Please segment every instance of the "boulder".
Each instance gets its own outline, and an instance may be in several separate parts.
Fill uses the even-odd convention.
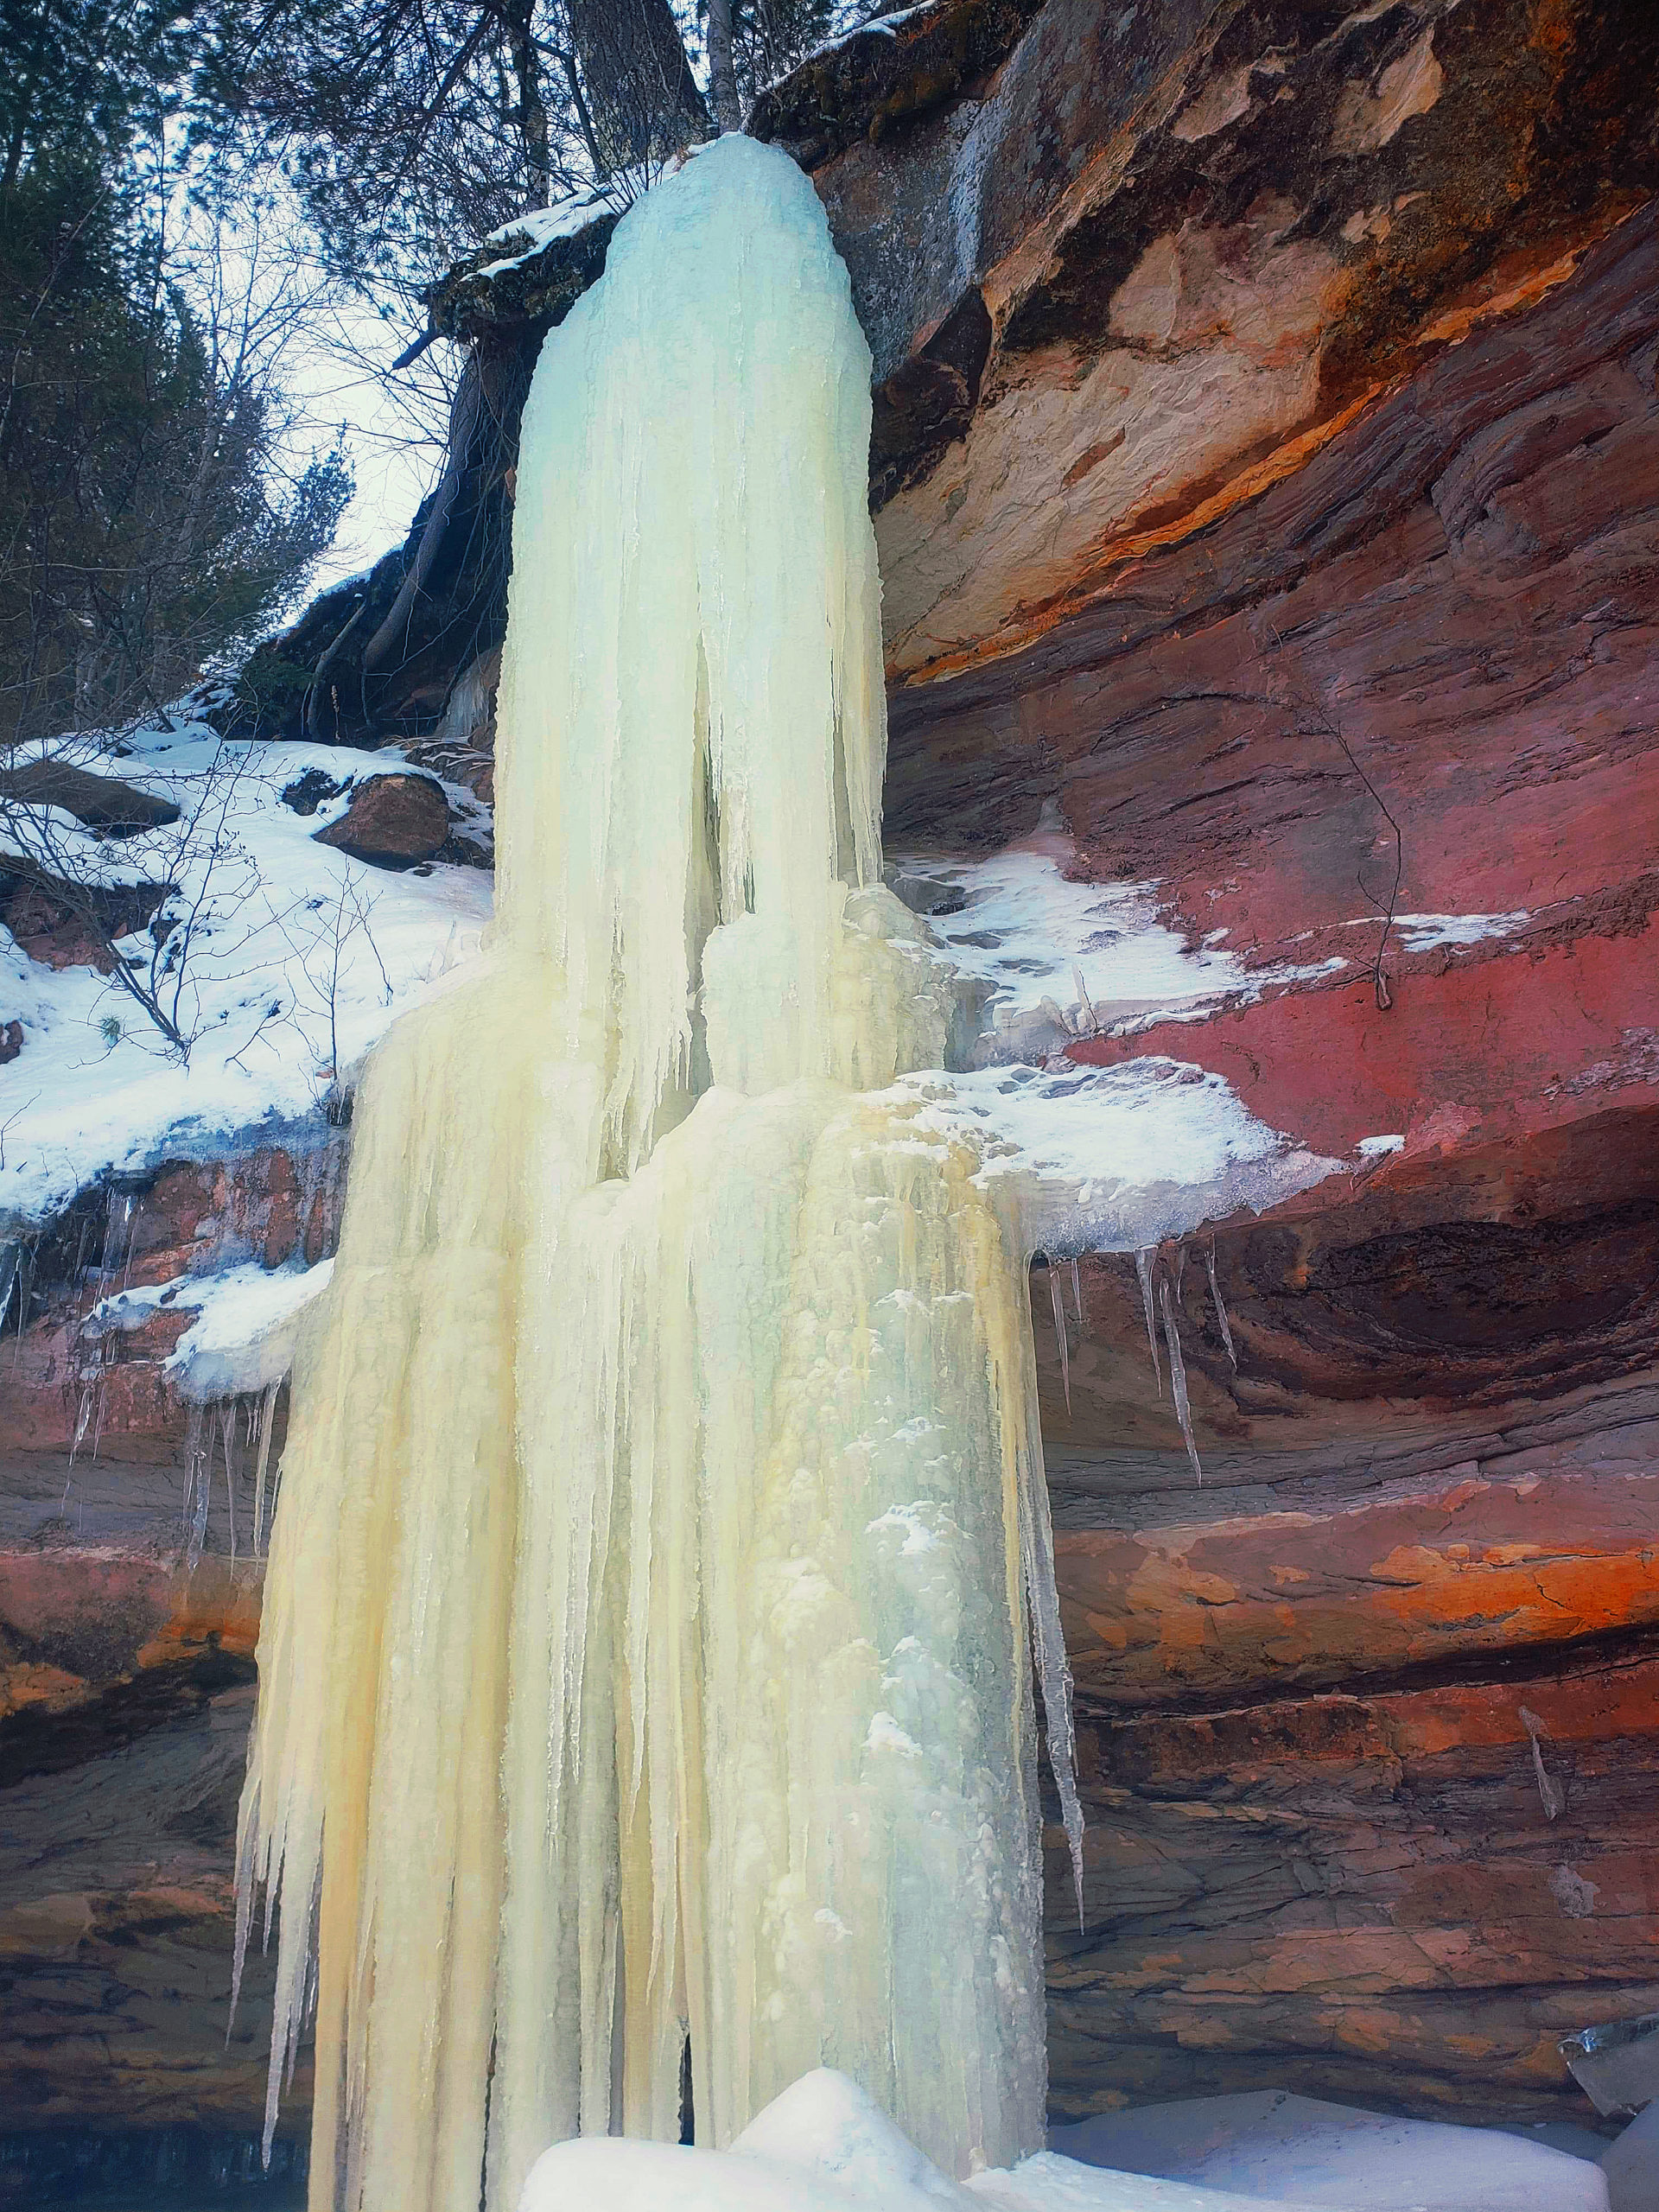
[[[437,854],[449,833],[449,814],[441,785],[428,776],[394,772],[366,777],[355,785],[345,812],[315,836],[318,841],[373,864],[400,868],[430,860]]]

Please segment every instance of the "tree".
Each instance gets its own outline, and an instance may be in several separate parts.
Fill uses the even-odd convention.
[[[214,660],[246,647],[297,589],[331,540],[352,485],[337,451],[294,467],[288,458],[289,419],[274,371],[296,303],[259,292],[244,241],[229,282],[222,252],[204,252],[184,281],[168,264],[165,242],[139,218],[129,180],[82,157],[35,156],[0,199],[0,747],[156,714]]]
[[[259,164],[280,164],[293,182],[332,270],[372,297],[393,287],[412,302],[421,286],[506,222],[579,191],[597,189],[624,205],[671,156],[713,129],[701,79],[712,73],[711,100],[725,127],[734,127],[761,84],[785,70],[841,22],[880,11],[854,0],[270,0],[252,12],[220,0],[203,74],[206,108],[234,124],[219,140],[223,152],[238,142]]]

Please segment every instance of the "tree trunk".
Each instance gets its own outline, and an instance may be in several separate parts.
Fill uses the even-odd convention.
[[[585,85],[594,137],[606,168],[664,158],[708,130],[708,113],[694,79],[669,0],[568,0],[567,16]]]
[[[501,9],[499,17],[506,34],[518,95],[518,120],[535,206],[547,206],[550,197],[550,159],[549,120],[541,89],[538,61],[531,25],[533,0],[518,0],[515,5]]]
[[[721,130],[740,130],[742,126],[733,53],[732,0],[708,0],[708,41],[710,61],[710,87],[715,118]]]

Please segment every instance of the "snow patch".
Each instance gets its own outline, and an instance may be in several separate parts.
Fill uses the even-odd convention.
[[[0,927],[0,1021],[22,1024],[22,1049],[0,1072],[0,1234],[24,1232],[45,1221],[101,1173],[144,1173],[167,1158],[196,1156],[235,1133],[309,1118],[394,1020],[475,949],[492,908],[491,877],[479,869],[442,865],[397,874],[316,842],[315,833],[346,809],[346,790],[306,817],[282,802],[282,791],[311,768],[333,780],[397,766],[397,755],[306,744],[226,745],[203,724],[138,732],[89,756],[87,739],[73,740],[73,759],[208,816],[197,836],[182,840],[179,824],[102,842],[72,824],[61,826],[88,880],[175,884],[163,914],[188,918],[189,944],[181,979],[164,977],[166,999],[191,1045],[185,1062],[117,982],[84,965],[54,970],[29,958]],[[148,930],[122,940],[117,950],[147,971],[155,944]]]
[[[570,2205],[603,2206],[611,2212],[976,2212],[976,2208],[1001,2207],[1002,2212],[1271,2212],[1262,2201],[1135,2175],[1103,2172],[1051,2152],[1038,2153],[1010,2171],[982,2171],[963,2183],[951,2181],[912,2145],[868,2094],[844,2074],[823,2068],[802,2077],[754,2119],[724,2152],[594,2135],[556,2145],[531,2170],[518,2212],[562,2212]]]
[[[1033,837],[986,859],[967,861],[912,855],[890,859],[887,876],[905,903],[924,916],[955,967],[985,987],[994,1036],[1007,1038],[1044,1008],[1072,1034],[1117,1033],[1173,1015],[1199,1015],[1224,998],[1255,999],[1268,986],[1330,974],[1349,963],[1337,957],[1309,965],[1250,969],[1221,945],[1226,931],[1212,931],[1197,949],[1160,918],[1156,882],[1135,880],[1095,884],[1075,880],[1065,872],[1075,854],[1052,805]]]
[[[1051,2133],[1051,2145],[1069,2156],[1113,2170],[1115,2178],[1126,2170],[1236,2193],[1249,2202],[1343,2207],[1344,2212],[1606,2212],[1606,2186],[1599,2167],[1577,2157],[1496,2131],[1390,2117],[1280,2091],[1262,2091],[1169,2103],[1102,2116]]]
[[[969,1129],[985,1153],[977,1182],[1017,1205],[1029,1242],[1054,1257],[1090,1250],[1137,1251],[1246,1205],[1259,1211],[1340,1170],[1341,1162],[1313,1153],[1251,1115],[1221,1076],[1160,1056],[1148,1055],[1109,1067],[1001,1065],[950,1076],[938,1072],[907,1077],[897,1087],[923,1098],[931,1115]]]

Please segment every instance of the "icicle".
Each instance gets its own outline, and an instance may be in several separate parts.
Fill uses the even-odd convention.
[[[181,1532],[188,1541],[193,1518],[194,1497],[200,1459],[200,1443],[203,1416],[201,1406],[192,1404],[188,1416],[185,1455],[185,1468],[181,1515]]]
[[[1072,972],[1080,1009],[1080,1019],[1077,1033],[1082,1036],[1091,1037],[1098,1033],[1098,1022],[1095,1008],[1089,995],[1080,966],[1074,965]]]
[[[1539,1738],[1548,1732],[1542,1720],[1525,1707],[1522,1707],[1518,1713],[1529,1736],[1537,1786],[1547,1818],[1554,1822],[1565,1808],[1565,1795],[1559,1783],[1547,1772],[1542,1758]]]
[[[1076,1319],[1080,1329],[1084,1326],[1085,1319],[1081,1284],[1080,1266],[1077,1258],[1073,1258],[1070,1264]]]
[[[1046,1261],[1046,1265],[1066,1410],[1070,1413],[1069,1365],[1069,1348],[1067,1330],[1060,1280],[1053,1263]]]
[[[275,1407],[283,1382],[279,1379],[267,1385],[258,1403],[257,1420],[257,1453],[254,1472],[254,1520],[253,1548],[256,1558],[263,1554],[264,1547],[266,1476],[274,1422]]]
[[[220,1412],[220,1432],[225,1465],[229,1522],[229,1548],[231,1565],[234,1566],[236,1549],[235,1528],[236,1456],[234,1448],[237,1408],[237,1401],[233,1398],[223,1404]]]
[[[1170,1280],[1166,1272],[1159,1283],[1165,1332],[1169,1357],[1173,1395],[1184,1441],[1198,1484],[1203,1484],[1203,1471],[1193,1435],[1184,1364],[1172,1300]]]
[[[1214,1306],[1224,1344],[1231,1366],[1236,1371],[1237,1359],[1234,1341],[1217,1281],[1215,1245],[1212,1238],[1205,1255],[1206,1268]]]
[[[209,1512],[214,1432],[211,1408],[192,1407],[187,1433],[187,1472],[185,1493],[186,1573],[193,1573],[200,1560],[206,1540]],[[205,1449],[201,1440],[205,1433]]]
[[[1162,1395],[1162,1374],[1158,1345],[1154,1314],[1152,1265],[1157,1248],[1148,1247],[1137,1250],[1135,1256],[1136,1273],[1141,1294],[1147,1341],[1159,1395]]]

